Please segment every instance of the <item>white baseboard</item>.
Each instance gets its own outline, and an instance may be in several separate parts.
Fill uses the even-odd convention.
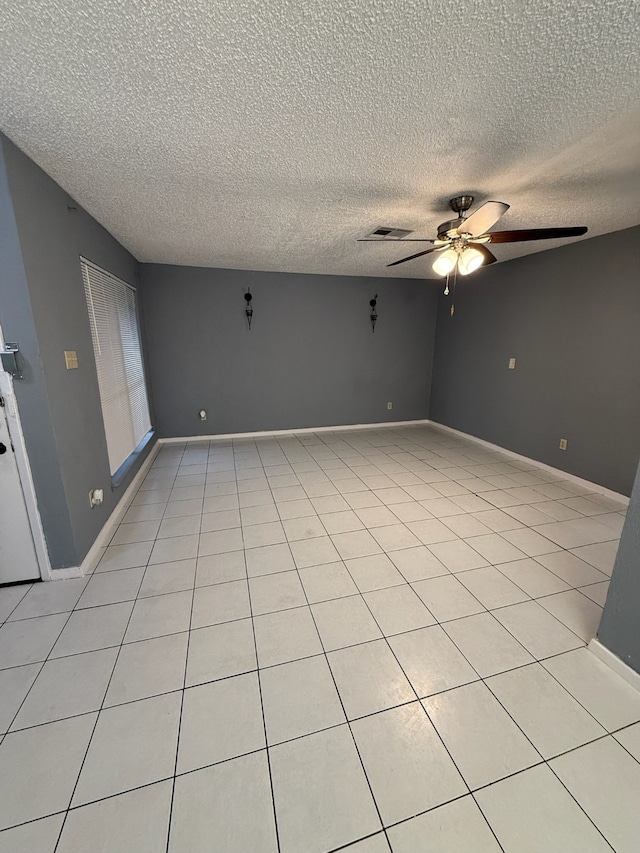
[[[569,480],[590,490],[618,501],[626,507],[629,505],[629,497],[587,480],[531,458],[520,454],[472,435],[433,421],[427,421],[431,426],[438,429],[464,439],[471,441],[489,449],[499,452],[511,458],[528,463],[557,475],[563,479]]]
[[[220,434],[163,438],[158,440],[162,445],[167,445],[192,441],[205,441],[226,440],[250,438],[265,438],[273,436],[281,436],[336,431],[370,429],[378,429],[384,427],[402,427],[420,425],[427,425],[431,422],[426,419],[408,420],[410,421],[388,422],[383,422],[363,424],[339,425],[281,430],[270,430],[251,432]]]
[[[633,669],[621,659],[601,643],[597,638],[593,638],[588,645],[588,650],[637,690],[640,691],[640,674]]]
[[[131,501],[140,484],[146,475],[160,449],[160,443],[157,441],[147,456],[113,510],[81,564],[77,566],[59,569],[52,569],[50,580],[61,580],[82,577],[93,571],[102,555],[102,550],[107,544],[128,508]]]

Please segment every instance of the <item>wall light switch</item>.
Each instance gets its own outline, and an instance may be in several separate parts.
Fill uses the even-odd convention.
[[[387,404],[387,408],[388,410],[392,410],[393,406],[393,404],[392,402],[388,402]]]
[[[69,370],[78,368],[78,359],[76,351],[64,351],[66,369]]]
[[[562,438],[561,440],[560,438],[559,448],[564,451],[567,450],[568,440],[564,438]]]
[[[514,357],[510,357],[508,365],[509,369],[515,369],[516,365],[516,358]]]

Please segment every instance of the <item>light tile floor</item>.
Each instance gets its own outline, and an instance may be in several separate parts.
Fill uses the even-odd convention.
[[[203,853],[209,851],[324,853],[345,848],[353,853],[463,853],[638,852],[640,836],[640,695],[584,648],[597,629],[625,512],[621,504],[541,469],[424,426],[164,445],[90,578],[0,589],[0,853],[122,853]]]

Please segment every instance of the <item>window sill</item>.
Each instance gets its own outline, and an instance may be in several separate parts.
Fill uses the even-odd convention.
[[[136,465],[139,460],[141,455],[146,447],[151,442],[155,435],[155,430],[152,428],[143,438],[135,449],[111,477],[111,485],[112,489],[118,488],[129,473]]]

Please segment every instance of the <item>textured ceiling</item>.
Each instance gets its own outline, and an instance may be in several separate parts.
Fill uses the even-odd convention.
[[[445,201],[461,191],[511,204],[500,229],[587,224],[590,237],[640,223],[640,2],[625,0],[462,0],[227,0],[0,0],[0,127],[142,261],[252,269],[422,278],[431,274],[428,258],[386,270],[385,264],[421,247],[355,242],[380,224],[412,229],[419,236],[434,236],[437,224],[451,217]],[[500,260],[559,245],[549,242],[494,247]]]

